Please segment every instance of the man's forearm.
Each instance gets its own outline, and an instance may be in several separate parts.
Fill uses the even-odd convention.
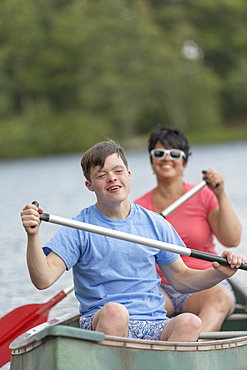
[[[30,276],[31,279],[36,288],[40,289],[44,289],[50,286],[49,279],[50,281],[49,274],[49,266],[48,266],[45,254],[44,254],[37,234],[33,235],[28,235],[27,252],[27,263]]]
[[[217,271],[213,268],[206,270],[196,270],[188,269],[188,271],[186,271],[185,276],[180,280],[172,284],[175,289],[181,293],[191,293],[199,291],[210,288],[227,278],[224,274],[218,271]]]

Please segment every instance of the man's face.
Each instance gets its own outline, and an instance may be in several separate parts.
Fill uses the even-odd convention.
[[[128,171],[121,158],[117,153],[113,153],[106,158],[104,165],[101,169],[99,166],[92,168],[90,174],[91,182],[87,181],[85,183],[87,187],[90,191],[95,191],[98,203],[111,206],[122,202],[127,199],[130,191],[130,171]]]

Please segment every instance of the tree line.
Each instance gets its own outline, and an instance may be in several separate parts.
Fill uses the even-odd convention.
[[[212,2],[206,0],[22,0],[1,0],[0,7],[0,158],[40,155],[80,151],[107,137],[126,142],[134,137],[148,134],[159,121],[184,130],[188,135],[195,133],[198,138],[207,135],[212,140],[231,126],[243,128],[247,136],[246,108],[247,92],[247,34],[246,30],[247,4],[246,0],[216,0]]]

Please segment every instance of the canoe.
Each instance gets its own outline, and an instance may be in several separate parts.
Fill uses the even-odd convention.
[[[14,340],[10,346],[12,356],[10,370],[63,370],[74,369],[79,370],[83,369],[106,370],[112,369],[117,370],[162,370],[180,370],[217,369],[221,367],[225,369],[247,369],[247,294],[236,284],[231,281],[237,297],[237,302],[235,311],[224,323],[220,332],[206,333],[201,333],[200,338],[205,341],[193,342],[168,342],[132,339],[105,335],[99,332],[84,330],[79,328],[79,315],[67,314],[44,323],[26,332]]]

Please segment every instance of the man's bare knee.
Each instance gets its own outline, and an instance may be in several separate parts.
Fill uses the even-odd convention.
[[[179,341],[183,342],[188,341],[196,341],[201,331],[202,323],[201,319],[197,316],[193,314],[189,313],[184,313],[177,316],[168,323],[163,332],[161,336],[161,340],[172,341]]]
[[[93,330],[101,331],[105,333],[105,334],[123,336],[127,336],[127,331],[129,319],[129,315],[128,311],[125,306],[121,304],[113,302],[109,302],[95,314],[92,325]]]
[[[108,302],[102,309],[102,311],[101,316],[105,318],[110,318],[111,320],[115,320],[129,318],[129,315],[127,310],[126,307],[121,304],[114,302]]]

